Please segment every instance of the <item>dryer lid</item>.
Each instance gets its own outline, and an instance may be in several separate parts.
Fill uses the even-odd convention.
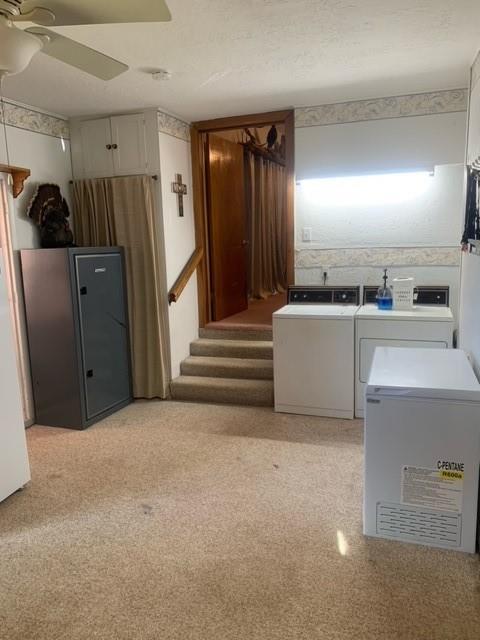
[[[289,304],[279,310],[273,314],[273,319],[328,319],[353,320],[353,319],[359,308],[357,305],[340,305],[318,304]]]
[[[380,309],[375,305],[368,304],[361,307],[358,312],[357,317],[360,319],[373,319],[377,320],[384,319],[411,321],[442,321],[453,322],[453,315],[451,309],[447,307],[437,306],[415,306],[411,309],[407,310],[398,310],[392,309],[388,310]]]

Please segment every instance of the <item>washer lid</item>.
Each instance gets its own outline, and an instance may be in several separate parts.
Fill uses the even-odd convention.
[[[359,308],[355,305],[308,304],[310,305],[297,304],[289,304],[277,311],[273,315],[273,319],[335,319],[352,320]]]
[[[376,305],[371,304],[361,306],[356,317],[360,319],[386,319],[412,321],[453,321],[453,315],[449,307],[423,305],[414,307],[410,310],[379,310]]]
[[[368,382],[367,393],[370,397],[389,396],[397,396],[460,400],[468,400],[480,402],[480,385],[465,352],[457,349],[433,349],[411,348],[377,347],[375,353]]]

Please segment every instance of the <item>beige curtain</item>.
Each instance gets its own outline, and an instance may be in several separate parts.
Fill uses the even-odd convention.
[[[255,298],[265,298],[275,293],[285,291],[287,284],[286,258],[287,254],[286,239],[286,176],[285,167],[246,150],[245,160],[246,196],[250,254],[249,259],[249,296]]]
[[[161,283],[165,282],[164,264],[159,252],[158,232],[155,220],[155,196],[152,177],[147,176],[126,177],[75,181],[73,187],[75,241],[81,246],[122,246],[125,251],[128,300],[132,357],[133,385],[134,398],[167,398],[170,378],[169,364],[168,315],[167,293]]]

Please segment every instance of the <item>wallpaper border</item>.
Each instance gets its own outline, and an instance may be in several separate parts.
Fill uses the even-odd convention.
[[[25,106],[19,105],[6,99],[4,102],[5,120],[6,125],[25,130],[54,137],[61,138],[66,140],[70,139],[70,130],[68,120]],[[2,109],[0,109],[0,122],[3,126],[3,116]]]
[[[456,267],[460,265],[461,259],[461,247],[433,247],[385,248],[354,248],[332,249],[317,249],[297,248],[295,252],[295,267],[303,269],[323,267],[355,267],[360,268],[364,267],[407,266],[449,266]]]
[[[158,131],[167,134],[190,143],[190,125],[178,118],[159,110],[157,111],[158,127]]]
[[[295,109],[295,127],[300,128],[385,119],[462,112],[467,110],[468,100],[468,88],[445,90],[433,92],[355,101],[299,108]]]

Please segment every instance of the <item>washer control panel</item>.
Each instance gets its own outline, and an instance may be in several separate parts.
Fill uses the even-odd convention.
[[[352,287],[342,286],[338,287],[318,286],[308,286],[296,285],[288,287],[288,294],[287,299],[289,304],[339,304],[358,305],[360,298],[360,287]]]

